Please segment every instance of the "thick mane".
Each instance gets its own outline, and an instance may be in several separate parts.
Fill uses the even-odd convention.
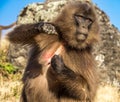
[[[95,68],[95,62],[93,57],[91,53],[91,49],[94,43],[98,41],[99,37],[99,28],[98,23],[96,19],[96,15],[93,8],[91,4],[86,2],[71,2],[65,6],[60,14],[52,23],[47,23],[43,22],[33,24],[29,24],[21,25],[17,27],[11,32],[7,36],[11,42],[26,45],[24,44],[32,45],[31,52],[23,77],[23,88],[20,102],[89,102],[93,102],[96,93],[97,85],[97,74]],[[55,35],[55,31],[57,31],[58,35]],[[51,32],[53,31],[53,33],[48,33]]]

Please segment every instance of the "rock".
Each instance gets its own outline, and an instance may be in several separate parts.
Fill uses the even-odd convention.
[[[11,43],[8,51],[8,55],[7,60],[12,63],[15,67],[20,69],[20,70],[25,68],[28,58],[28,52],[30,48],[28,47],[30,46],[22,46],[19,44],[13,44]]]

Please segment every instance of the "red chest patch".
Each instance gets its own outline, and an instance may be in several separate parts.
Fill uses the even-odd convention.
[[[40,58],[41,62],[45,64],[45,65],[48,64],[46,65],[50,64],[51,60],[54,55],[60,55],[63,50],[63,46],[61,45],[56,49],[54,50],[53,48],[49,49],[50,50],[45,51],[42,53]]]

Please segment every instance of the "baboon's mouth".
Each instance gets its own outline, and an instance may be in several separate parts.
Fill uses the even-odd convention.
[[[87,34],[80,33],[76,35],[78,36],[76,37],[78,41],[82,41],[86,40],[87,36]]]

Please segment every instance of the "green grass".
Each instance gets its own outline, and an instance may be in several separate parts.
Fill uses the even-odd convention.
[[[18,72],[18,69],[14,67],[11,63],[7,62],[6,57],[6,52],[0,51],[0,102],[20,102],[18,101],[20,96],[22,85],[21,80],[21,76],[22,76],[20,72]]]
[[[9,74],[15,73],[18,69],[14,67],[11,63],[7,62],[6,57],[7,56],[5,52],[1,51],[0,52],[0,70],[2,70]]]

